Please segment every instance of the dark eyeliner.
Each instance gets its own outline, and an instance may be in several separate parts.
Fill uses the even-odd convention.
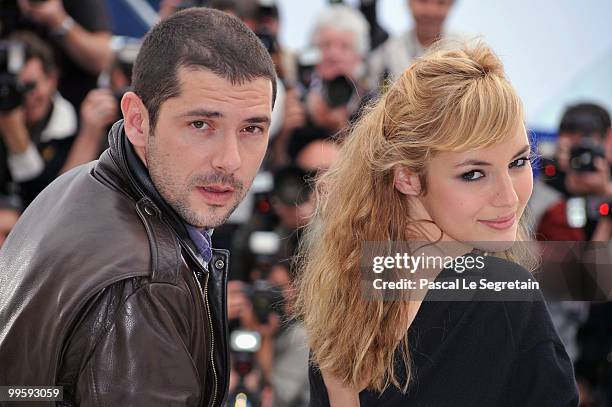
[[[477,178],[473,179],[467,178],[468,175],[473,174],[478,172],[481,173],[483,172],[480,170],[472,170],[470,171],[465,173],[460,176],[460,179],[466,182],[475,182],[481,179],[482,178],[484,178],[484,174],[481,176]]]
[[[527,164],[527,162],[530,162],[531,157],[527,156],[523,156],[525,157],[518,158],[511,163],[511,166],[513,168],[518,168],[525,167]],[[524,161],[522,165],[512,165],[514,163],[521,160],[525,160]]]

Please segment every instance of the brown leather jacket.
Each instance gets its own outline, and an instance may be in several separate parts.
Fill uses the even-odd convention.
[[[64,387],[64,405],[111,406],[217,406],[224,403],[229,380],[226,302],[228,251],[215,250],[208,268],[190,238],[181,219],[162,199],[153,186],[147,171],[126,138],[121,120],[114,125],[109,136],[110,146],[97,161],[77,168],[60,177],[41,193],[25,212],[0,251],[0,385],[60,385]]]

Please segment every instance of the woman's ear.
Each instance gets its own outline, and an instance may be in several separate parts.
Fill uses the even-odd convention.
[[[393,171],[394,171],[394,185],[397,190],[403,194],[407,195],[416,196],[420,195],[421,191],[421,184],[418,175],[405,167],[401,166],[396,166]]]

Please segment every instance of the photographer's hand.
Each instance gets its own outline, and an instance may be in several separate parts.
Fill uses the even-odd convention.
[[[81,128],[77,137],[70,151],[66,161],[61,171],[63,173],[77,166],[93,160],[98,157],[100,147],[102,139],[106,136],[106,129],[114,120],[118,118],[118,103],[113,94],[109,89],[94,89],[88,93],[81,106],[80,116]]]
[[[88,93],[81,106],[81,116],[82,128],[86,136],[92,137],[99,141],[100,137],[105,135],[105,129],[118,117],[118,103],[113,94],[109,89],[94,89]]]
[[[18,2],[22,12],[33,21],[53,29],[60,27],[65,18],[68,16],[63,6],[62,0],[48,0],[38,3],[33,3],[28,0],[19,0]]]
[[[19,107],[9,112],[0,112],[0,132],[5,143],[8,149],[11,154],[20,154],[25,152],[30,144],[31,140],[25,122],[25,117],[23,108]]]
[[[603,217],[598,221],[594,232],[591,238],[591,241],[595,241],[608,242],[612,240],[612,219],[609,217]]]
[[[596,170],[595,172],[581,172],[569,171],[567,174],[565,183],[569,192],[579,195],[597,195],[601,196],[612,195],[612,181],[610,177],[610,170],[609,165],[605,159],[596,156],[594,163]]]
[[[341,106],[334,108],[329,107],[320,92],[313,90],[308,93],[306,102],[309,114],[315,124],[328,130],[332,133],[335,133],[345,128],[349,125],[349,117],[348,108],[345,106]]]
[[[234,280],[228,282],[227,291],[228,291],[227,296],[228,319],[243,319],[243,315],[250,309],[252,309],[249,299],[244,293],[244,284],[242,281]]]
[[[0,132],[9,153],[7,158],[7,162],[13,181],[18,182],[24,182],[35,178],[43,172],[45,164],[36,147],[32,142],[26,126],[25,116],[23,108],[19,107],[9,112],[0,112]]]
[[[287,164],[290,159],[287,153],[287,147],[292,134],[294,130],[303,126],[306,124],[306,113],[305,108],[301,101],[295,88],[289,88],[286,92],[282,126],[276,137],[275,137],[271,146],[272,153],[271,158],[271,163],[273,167],[280,167]]]
[[[160,4],[159,13],[158,12],[160,19],[166,18],[175,12],[181,4],[183,0],[162,0]]]
[[[304,126],[306,122],[305,110],[298,96],[296,89],[288,89],[286,93],[282,129],[281,128],[281,133],[290,133],[297,128]]]
[[[61,0],[48,0],[38,3],[33,3],[28,0],[18,0],[19,7],[24,15],[35,22],[44,25],[57,34],[61,44],[72,59],[82,67],[93,74],[99,74],[110,65],[114,57],[113,51],[110,46],[111,33],[106,31],[90,32],[73,20],[67,13],[64,8]]]

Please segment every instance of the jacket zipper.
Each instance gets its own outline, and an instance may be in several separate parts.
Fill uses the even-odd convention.
[[[209,275],[210,271],[206,274],[205,289],[205,293],[204,297],[206,305],[206,311],[207,311],[210,328],[211,338],[211,349],[210,356],[212,369],[214,378],[213,395],[212,402],[211,400],[210,406],[214,406],[216,399],[218,382],[217,377],[216,371],[214,363],[214,333],[212,323],[212,319],[210,311],[210,308],[208,300],[208,292],[207,288],[208,288]]]
[[[210,352],[210,358],[214,380],[213,393],[213,397],[211,403],[208,405],[213,407],[216,400],[217,390],[218,385],[217,382],[217,376],[215,367],[214,362],[214,334],[212,325],[212,321],[208,299],[208,290],[207,292],[209,277],[209,273],[206,274],[206,278],[205,285],[203,291],[199,278],[196,272],[195,279],[204,298],[206,310],[209,322],[210,330],[211,341]]]

